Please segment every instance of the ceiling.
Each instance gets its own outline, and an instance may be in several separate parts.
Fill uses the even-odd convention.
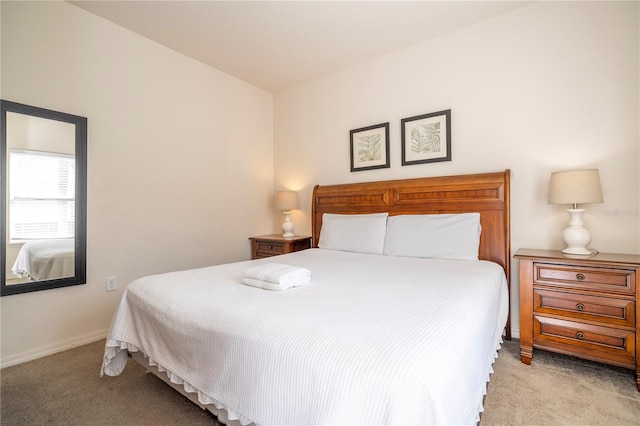
[[[98,1],[68,1],[70,3],[192,58],[273,93],[317,78],[487,19],[530,3],[532,1],[186,1],[182,0],[162,1]]]

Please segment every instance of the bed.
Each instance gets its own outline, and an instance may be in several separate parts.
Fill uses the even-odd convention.
[[[313,249],[268,258],[145,277],[133,282],[124,290],[107,338],[101,373],[112,376],[122,373],[129,354],[197,404],[215,413],[223,423],[255,424],[471,424],[479,421],[484,393],[503,337],[509,338],[509,170],[503,172],[314,187],[312,205]],[[482,229],[477,235],[475,259],[464,255],[452,258],[415,255],[426,245],[402,242],[412,237],[415,221],[435,220],[477,220]],[[271,291],[243,285],[243,274],[250,268],[275,262],[310,270],[311,282],[285,291]],[[371,236],[382,230],[383,247]],[[362,238],[354,238],[359,229],[367,232]],[[439,250],[437,240],[429,249]]]
[[[23,244],[12,267],[12,272],[17,276],[21,278],[27,277],[31,280],[37,281],[54,279],[66,277],[71,277],[75,275],[75,261],[74,257],[75,243],[73,238],[67,238],[65,239],[54,239],[30,241]]]

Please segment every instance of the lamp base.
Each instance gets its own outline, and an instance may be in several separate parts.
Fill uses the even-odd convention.
[[[585,248],[574,248],[568,247],[564,249],[563,248],[562,253],[574,255],[592,255],[593,253],[589,250]]]
[[[585,211],[585,209],[568,209],[567,211],[571,218],[569,225],[563,232],[562,234],[564,241],[567,246],[562,252],[566,254],[579,255],[592,255],[591,251],[587,249],[587,245],[591,242],[591,233],[583,226],[582,215]]]
[[[284,214],[285,220],[282,225],[282,229],[284,233],[281,235],[284,237],[293,237],[294,235],[293,230],[294,232],[294,225],[292,221],[291,223],[290,216],[290,212],[285,210]]]

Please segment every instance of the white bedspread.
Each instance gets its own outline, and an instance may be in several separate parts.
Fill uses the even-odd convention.
[[[270,292],[242,284],[243,271],[252,265],[273,260],[264,259],[146,277],[132,282],[124,292],[107,340],[102,372],[108,375],[120,375],[127,361],[126,351],[142,351],[152,363],[167,371],[173,382],[184,384],[187,391],[197,392],[200,402],[228,410],[230,419],[269,425],[352,424],[472,424],[478,422],[482,400],[507,318],[508,300],[505,272],[495,263],[480,261],[434,260],[383,256],[313,249],[280,256],[277,262],[309,268],[313,280],[303,286],[282,292]]]
[[[23,277],[28,276],[35,280],[43,280],[67,277],[71,277],[75,275],[74,238],[56,239],[30,241],[24,244],[19,251],[18,256],[12,268],[12,272],[18,276]]]

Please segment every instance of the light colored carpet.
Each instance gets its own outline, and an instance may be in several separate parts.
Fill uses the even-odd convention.
[[[0,370],[0,426],[71,425],[83,426],[104,425],[199,425],[218,426],[215,417],[208,412],[201,409],[153,375],[147,374],[143,368],[133,360],[129,361],[123,373],[116,377],[99,377],[105,341],[97,342],[22,364]]]
[[[23,364],[0,370],[0,422],[2,426],[23,425],[218,425],[215,417],[193,404],[154,376],[145,374],[144,369],[131,360],[123,373],[117,377],[99,377],[104,340]],[[520,364],[518,341],[505,342],[495,366],[485,402],[485,409],[480,425],[640,425],[640,394],[635,385],[634,371],[627,370],[535,350],[532,367]]]
[[[494,373],[491,377],[485,402],[485,411],[482,416],[481,425],[640,425],[640,394],[635,383],[635,371],[535,349],[531,366],[520,363],[519,348],[519,340],[504,343],[494,367]]]

